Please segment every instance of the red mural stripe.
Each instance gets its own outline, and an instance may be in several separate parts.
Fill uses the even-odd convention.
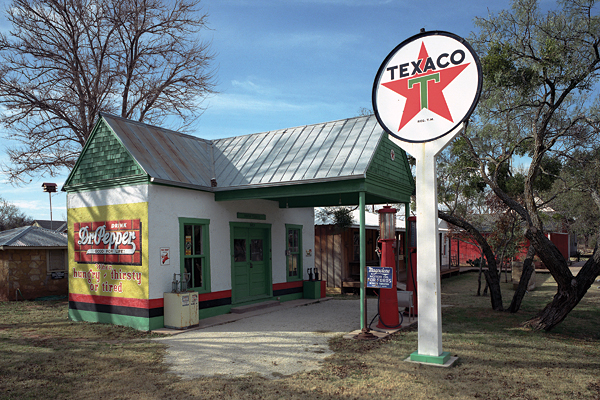
[[[155,308],[159,308],[164,306],[164,301],[162,298],[154,299],[143,299],[127,298],[103,296],[78,294],[70,293],[69,296],[69,301],[74,301],[76,302],[120,306],[150,309]]]

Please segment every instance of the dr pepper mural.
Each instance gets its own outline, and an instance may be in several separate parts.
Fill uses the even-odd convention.
[[[122,318],[147,317],[148,307],[148,288],[147,227],[147,203],[138,203],[88,208],[69,209],[70,232],[69,291],[70,308],[69,313],[73,320],[102,320],[102,314],[114,314],[118,310]]]

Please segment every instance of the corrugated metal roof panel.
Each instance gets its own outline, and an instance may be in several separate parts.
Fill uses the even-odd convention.
[[[285,134],[289,136],[288,140],[286,143],[286,147],[282,149],[279,154],[279,161],[276,165],[275,162],[271,165],[271,169],[273,172],[269,182],[282,182],[284,181],[283,177],[290,166],[300,147],[299,142],[299,138],[304,130],[307,128],[305,126],[304,126],[286,130]]]
[[[263,168],[264,172],[259,182],[261,184],[273,182],[273,177],[282,161],[285,157],[292,143],[294,143],[293,133],[293,129],[282,130],[276,131],[277,135],[282,135],[277,144],[277,146],[272,153],[272,157],[264,163],[267,169]]]
[[[0,232],[0,246],[11,247],[67,247],[67,235],[63,233],[50,230],[35,226],[27,226]]]
[[[292,181],[297,172],[306,162],[306,153],[312,144],[315,136],[313,133],[315,130],[315,125],[305,127],[299,134],[294,147],[294,152],[290,154],[292,155],[291,161],[281,179],[283,181]]]
[[[148,175],[157,179],[199,186],[210,187],[210,180],[212,176],[211,143],[202,139],[161,128],[104,114],[103,117],[120,140]]]
[[[303,174],[299,175],[299,179],[314,179],[315,176],[322,163],[324,157],[327,151],[327,147],[328,143],[331,143],[330,134],[335,126],[335,122],[328,122],[330,123],[321,124],[321,130],[315,138],[313,144],[307,154],[307,158],[308,162],[304,165]]]
[[[355,144],[348,155],[345,163],[339,173],[340,176],[353,175],[357,171],[361,172],[362,171],[366,172],[369,160],[365,160],[361,157],[364,147],[366,141],[375,140],[379,141],[383,132],[383,131],[378,124],[375,117],[365,119],[360,121],[365,123],[355,135],[357,136]],[[357,122],[354,129],[358,129],[361,124]],[[370,136],[375,133],[375,138]],[[379,130],[375,131],[377,127]]]
[[[260,184],[267,174],[272,174],[270,167],[273,160],[280,151],[286,142],[288,137],[282,133],[284,132],[278,131],[270,135],[271,139],[262,152],[260,157],[257,161],[256,167],[254,172],[250,179],[250,184]]]
[[[113,116],[102,116],[138,163],[150,177],[167,182],[180,183],[188,187],[211,187],[211,178],[216,178],[218,188],[230,188],[268,185],[282,183],[297,183],[305,181],[347,179],[353,177],[364,177],[369,164],[383,133],[374,116],[360,117],[255,134],[209,141],[176,132]]]
[[[350,154],[355,157],[349,158],[349,161],[356,160],[352,173],[352,175],[359,173],[364,174],[366,172],[384,132],[383,130],[376,121],[374,117],[373,118],[375,125],[373,130],[369,132],[364,130],[365,135],[361,135],[361,145],[357,148],[359,155]]]
[[[330,171],[333,167],[334,163],[342,149],[344,144],[349,137],[351,128],[354,124],[355,121],[348,122],[347,120],[342,123],[337,123],[334,127],[330,136],[331,140],[331,143],[327,152],[319,169],[315,174],[315,178],[323,178],[330,177]]]

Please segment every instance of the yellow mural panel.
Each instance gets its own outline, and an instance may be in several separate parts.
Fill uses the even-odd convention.
[[[68,209],[69,231],[69,294],[75,294],[142,299],[148,299],[149,288],[148,277],[148,202],[139,203]]]

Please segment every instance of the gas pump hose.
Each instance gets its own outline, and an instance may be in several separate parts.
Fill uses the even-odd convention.
[[[403,314],[400,310],[399,312],[400,322],[398,325],[394,326],[390,326],[385,323],[381,317],[379,310],[380,300],[380,298],[376,291],[376,294],[378,298],[378,303],[377,301],[378,308],[377,313],[373,318],[369,324],[367,328],[371,329],[371,326],[377,317],[379,317],[379,322],[385,327],[389,329],[397,329],[401,327],[403,322]]]

